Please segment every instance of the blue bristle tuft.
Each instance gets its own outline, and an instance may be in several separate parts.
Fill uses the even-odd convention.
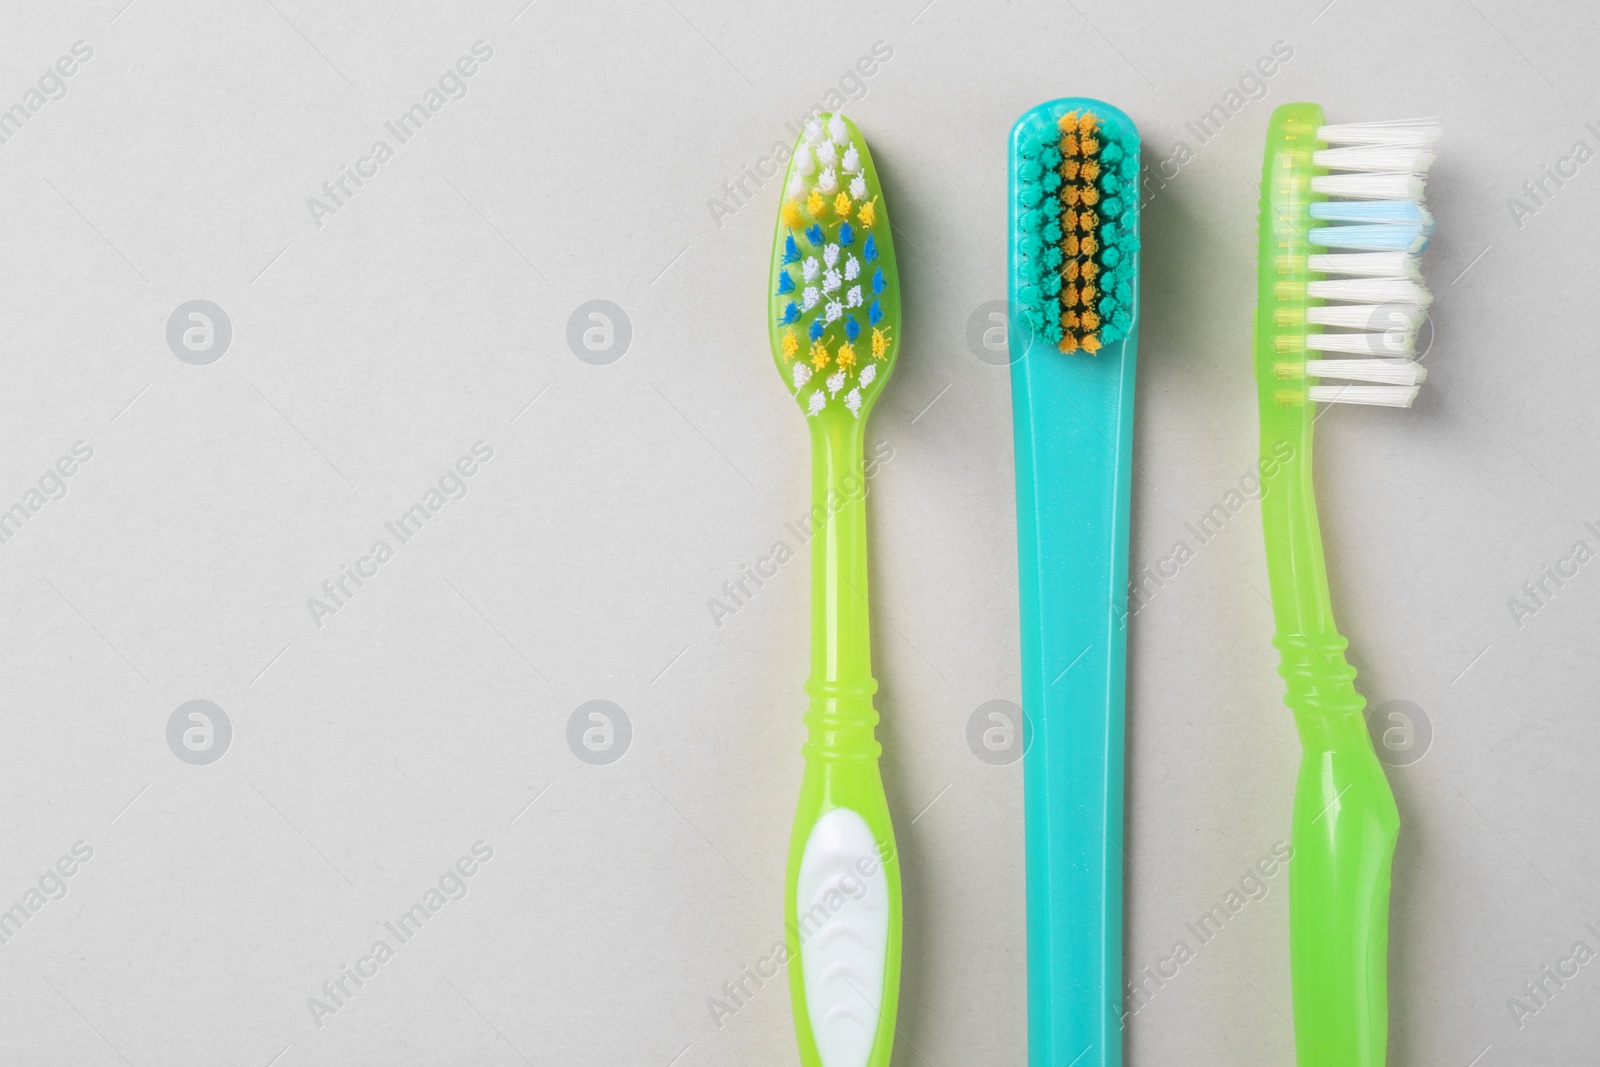
[[[782,295],[791,293],[795,290],[795,285],[793,279],[786,271],[781,271],[777,289],[777,295]]]
[[[785,325],[792,324],[798,320],[800,316],[800,309],[798,303],[794,301],[791,301],[786,305],[782,322]]]
[[[880,323],[883,317],[881,306],[879,301],[875,299],[869,309],[869,323],[875,326]]]
[[[809,328],[808,335],[811,341],[817,341],[822,338],[825,328],[823,320],[820,317],[813,320]]]
[[[874,294],[880,294],[887,288],[887,279],[883,270],[880,268],[875,271],[872,282],[872,286]]]
[[[861,330],[860,324],[852,317],[847,317],[845,321],[845,334],[848,341],[853,342],[857,340],[860,334]]]
[[[849,222],[843,222],[840,226],[838,237],[838,243],[843,247],[848,247],[852,245],[854,236],[853,229]]]
[[[791,234],[785,238],[785,249],[782,261],[784,265],[792,264],[800,261],[801,257],[794,236]]]
[[[811,244],[821,246],[824,242],[825,238],[820,224],[814,223],[805,231],[805,236]]]
[[[878,251],[874,235],[869,233],[866,238],[863,248],[863,256],[866,263],[870,264],[876,261],[878,257]]]

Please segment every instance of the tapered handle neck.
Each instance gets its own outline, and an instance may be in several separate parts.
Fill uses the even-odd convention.
[[[870,617],[867,565],[866,482],[864,471],[864,420],[823,417],[811,419],[812,467],[812,507],[808,520],[811,526],[812,598],[811,684],[855,686],[871,680]]]

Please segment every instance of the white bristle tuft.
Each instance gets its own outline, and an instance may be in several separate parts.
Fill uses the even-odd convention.
[[[1316,135],[1319,140],[1332,145],[1391,145],[1432,146],[1442,137],[1442,127],[1435,118],[1351,124],[1326,125],[1319,128]]]
[[[1334,302],[1306,308],[1306,323],[1326,329],[1306,334],[1305,346],[1310,352],[1374,358],[1310,358],[1304,363],[1307,377],[1371,384],[1310,385],[1310,401],[1408,407],[1414,402],[1427,371],[1414,361],[1417,334],[1432,300],[1420,276],[1419,256],[1433,230],[1433,219],[1423,206],[1424,175],[1434,160],[1441,129],[1433,119],[1393,122],[1321,126],[1317,139],[1333,147],[1314,151],[1312,162],[1330,172],[1312,177],[1312,190],[1331,199],[1315,204],[1308,213],[1318,224],[1307,230],[1311,245],[1339,250],[1308,255],[1308,268],[1323,277],[1306,282],[1306,295],[1314,300]]]
[[[803,361],[793,364],[793,376],[794,386],[797,392],[809,381],[813,373],[812,367]]]
[[[1384,332],[1399,331],[1415,333],[1425,317],[1422,307],[1414,304],[1394,303],[1390,304],[1336,304],[1312,306],[1306,312],[1307,321],[1312,324],[1360,330]]]
[[[1420,280],[1420,275],[1415,256],[1404,252],[1370,252],[1366,253],[1354,253],[1314,254],[1309,257],[1309,270],[1326,274],[1374,277],[1411,277]]]
[[[816,165],[815,158],[810,145],[802,143],[797,147],[794,158],[795,171],[800,175],[808,176],[814,172]]]
[[[816,154],[819,161],[826,167],[832,169],[837,163],[839,154],[836,146],[826,141],[817,145]]]
[[[1317,403],[1349,403],[1396,407],[1410,407],[1421,389],[1418,386],[1349,385],[1345,386],[1312,386],[1308,389],[1310,401]]]
[[[844,156],[839,165],[852,174],[861,169],[861,153],[856,151],[856,146],[852,145],[844,150]]]
[[[823,124],[819,118],[813,118],[806,123],[805,130],[805,135],[808,141],[815,143],[822,139],[823,133]]]
[[[1425,306],[1431,304],[1431,294],[1417,281],[1407,278],[1357,278],[1308,282],[1308,295],[1315,298],[1366,304],[1414,304]]]
[[[850,194],[854,199],[859,201],[867,199],[868,193],[868,189],[864,178],[861,174],[857,174],[851,178],[849,189]]]
[[[1434,159],[1434,153],[1426,148],[1398,145],[1369,145],[1321,150],[1313,154],[1313,164],[1337,171],[1393,172],[1421,173],[1426,171]]]
[[[1423,199],[1424,184],[1421,178],[1408,171],[1401,172],[1333,174],[1316,176],[1312,180],[1312,191],[1332,197],[1375,200]]]
[[[848,132],[846,124],[840,114],[834,114],[830,119],[828,125],[828,132],[833,142],[840,145],[846,144],[848,140]]]
[[[1350,354],[1399,357],[1409,357],[1415,353],[1415,334],[1402,331],[1379,333],[1346,332],[1308,334],[1305,347],[1314,351],[1337,352]]]
[[[846,382],[846,371],[842,368],[827,378],[825,383],[830,396],[836,395]]]
[[[811,393],[808,399],[808,415],[813,416],[817,415],[825,408],[827,399],[820,388]]]
[[[1415,386],[1426,380],[1427,369],[1410,359],[1344,359],[1322,360],[1307,360],[1306,372],[1309,377],[1330,378],[1395,386]]]

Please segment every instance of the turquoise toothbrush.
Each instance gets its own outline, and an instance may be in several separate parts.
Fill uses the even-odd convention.
[[[1106,1067],[1121,1064],[1123,775],[1127,576],[1138,264],[1138,134],[1127,115],[1097,100],[1070,98],[1043,104],[1022,115],[1011,138],[1010,329],[1017,490],[1024,710],[1034,729],[1024,758],[1027,873],[1029,1063],[1054,1067]]]

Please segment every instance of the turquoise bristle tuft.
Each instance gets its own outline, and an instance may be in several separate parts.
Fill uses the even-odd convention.
[[[1133,280],[1124,266],[1138,246],[1136,208],[1138,161],[1133,132],[1104,122],[1090,110],[1063,114],[1056,123],[1025,136],[1016,173],[1017,251],[1023,271],[1017,290],[1017,318],[1065,352],[1093,352],[1126,337],[1132,324]]]

